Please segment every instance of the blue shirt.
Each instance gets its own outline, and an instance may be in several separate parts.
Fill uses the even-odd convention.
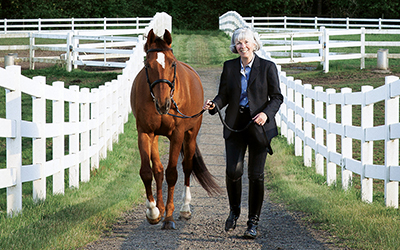
[[[249,77],[251,70],[252,65],[254,60],[254,56],[253,59],[244,69],[242,61],[241,63],[241,72],[240,70],[241,76],[241,93],[240,98],[239,105],[242,106],[248,107],[248,102],[247,89]]]

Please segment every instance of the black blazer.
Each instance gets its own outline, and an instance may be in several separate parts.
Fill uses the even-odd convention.
[[[250,115],[253,117],[262,111],[266,114],[268,118],[266,123],[262,127],[258,125],[254,124],[249,127],[255,134],[256,138],[266,138],[263,135],[265,131],[269,142],[278,132],[275,120],[275,115],[278,111],[280,106],[283,101],[283,97],[281,93],[278,72],[276,66],[273,62],[263,59],[255,54],[254,60],[249,78],[247,90],[249,103]],[[227,105],[225,121],[229,127],[233,128],[239,113],[239,105],[241,90],[241,69],[240,56],[238,58],[226,61],[223,66],[223,70],[220,81],[219,91],[213,102],[221,109]],[[233,132],[224,127],[224,138],[227,139]],[[216,113],[216,108],[209,111],[212,115]]]

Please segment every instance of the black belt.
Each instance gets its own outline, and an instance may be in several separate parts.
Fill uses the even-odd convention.
[[[249,112],[249,107],[243,106],[239,106],[239,113],[241,113],[241,114]]]

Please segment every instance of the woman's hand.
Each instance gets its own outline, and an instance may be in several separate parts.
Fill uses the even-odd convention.
[[[215,108],[215,104],[210,100],[206,100],[203,106],[203,110],[211,110]]]
[[[253,116],[253,121],[257,124],[261,126],[262,126],[267,122],[268,118],[268,116],[263,112],[258,113],[254,118]]]

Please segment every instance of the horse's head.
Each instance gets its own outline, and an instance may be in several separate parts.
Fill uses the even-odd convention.
[[[171,46],[172,40],[170,32],[166,29],[163,35],[157,35],[150,29],[144,49],[147,54],[145,64],[146,75],[152,97],[156,107],[157,112],[162,115],[167,113],[171,107],[172,97],[175,89],[176,71],[176,63],[177,61],[172,52]]]

